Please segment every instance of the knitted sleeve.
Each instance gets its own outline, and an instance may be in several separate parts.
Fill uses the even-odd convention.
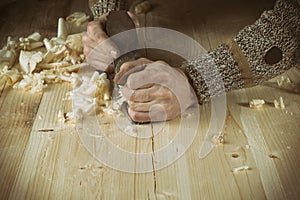
[[[236,89],[253,86],[259,84],[276,76],[291,68],[300,64],[300,0],[278,0],[272,10],[263,12],[260,18],[253,24],[242,29],[237,36],[227,43],[220,46],[216,49],[206,55],[202,55],[186,62],[183,67],[191,82],[200,103],[209,99],[209,97],[217,95],[220,93]],[[214,80],[222,80],[221,82]]]
[[[129,8],[129,3],[127,3],[131,1],[113,0],[90,0],[90,7],[94,16],[94,17],[98,17],[111,11],[126,10],[130,9]]]

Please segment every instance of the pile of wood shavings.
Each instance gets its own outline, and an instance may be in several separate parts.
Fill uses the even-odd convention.
[[[5,82],[9,85],[22,90],[34,92],[41,92],[50,83],[56,83],[64,81],[71,82],[71,77],[72,73],[76,73],[80,67],[87,65],[84,63],[85,57],[83,54],[83,46],[81,40],[87,25],[89,17],[84,13],[75,13],[67,17],[68,21],[60,18],[58,28],[58,36],[50,39],[44,38],[37,32],[35,32],[26,37],[21,37],[14,41],[12,37],[8,37],[7,43],[0,51],[0,86],[3,86]]]
[[[41,33],[35,32],[26,37],[21,37],[14,41],[12,37],[8,37],[7,43],[0,51],[0,88],[5,84],[14,88],[34,93],[41,92],[50,84],[64,82],[70,82],[73,90],[67,94],[66,100],[73,100],[73,111],[68,113],[58,112],[59,121],[64,123],[68,121],[77,121],[81,119],[83,113],[91,113],[92,108],[99,106],[109,106],[108,103],[110,100],[110,83],[105,73],[101,74],[96,72],[90,76],[79,75],[78,72],[80,68],[88,67],[88,64],[84,62],[85,58],[83,51],[82,37],[85,32],[89,17],[85,13],[77,12],[72,14],[65,19],[61,18],[58,21],[58,26],[57,37],[50,38],[42,38]]]
[[[105,73],[99,74],[98,72],[94,72],[91,76],[87,76],[77,77],[76,81],[79,83],[78,87],[67,93],[67,98],[64,100],[72,100],[73,104],[73,108],[72,112],[65,113],[59,112],[58,115],[59,121],[64,123],[68,121],[77,122],[83,118],[83,114],[87,114],[89,115],[96,114],[98,108],[102,106],[109,107],[111,98],[110,93],[110,81],[107,79],[107,75]]]

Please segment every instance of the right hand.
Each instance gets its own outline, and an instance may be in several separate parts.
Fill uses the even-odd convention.
[[[163,61],[152,61],[145,58],[140,58],[140,59],[124,63],[121,67],[119,72],[114,79],[115,83],[122,84],[124,85],[121,90],[128,103],[128,112],[133,121],[138,122],[149,122],[170,120],[174,119],[183,113],[191,106],[197,104],[197,99],[189,82],[187,77],[184,72],[177,68],[172,67]]]

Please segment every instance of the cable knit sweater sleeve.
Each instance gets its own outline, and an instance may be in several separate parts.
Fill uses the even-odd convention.
[[[198,97],[199,102],[201,103],[209,99],[210,96],[214,96],[227,91],[253,86],[259,84],[276,76],[291,68],[300,64],[300,0],[278,0],[272,10],[264,12],[258,20],[253,24],[242,29],[237,36],[227,43],[222,45],[206,55],[202,55],[192,60],[186,62],[183,67]]]
[[[115,0],[91,0],[89,1],[90,7],[91,9],[94,16],[94,17],[98,17],[111,11],[126,10],[128,10],[130,5],[131,1]]]

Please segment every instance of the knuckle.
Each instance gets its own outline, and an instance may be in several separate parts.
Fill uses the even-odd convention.
[[[85,33],[82,37],[82,41],[85,42],[87,42],[89,39],[88,35],[86,34]]]
[[[138,104],[134,103],[131,105],[132,110],[137,111],[138,110],[140,106]]]
[[[156,93],[158,96],[162,96],[164,94],[161,87],[156,91]]]
[[[143,58],[140,58],[136,61],[139,61],[143,63],[151,62],[150,61],[150,60],[146,58],[142,57]]]
[[[96,38],[98,43],[102,42],[106,39],[106,35],[104,33],[98,32],[95,34],[95,38]]]
[[[138,113],[132,110],[132,109],[128,110],[130,111],[129,114],[131,118],[135,121],[138,121],[139,120]]]
[[[94,26],[94,22],[92,21],[87,24],[87,28],[92,28],[90,27]]]
[[[145,94],[145,101],[149,101],[153,99],[153,93],[149,93],[149,92]]]
[[[171,99],[173,96],[173,92],[171,90],[167,89],[163,92],[165,92],[167,98]]]
[[[83,51],[84,55],[89,55],[90,51],[90,49],[86,47],[84,47]]]
[[[126,62],[121,65],[121,69],[126,70],[130,68],[131,64],[130,62]]]
[[[161,65],[168,65],[165,61],[161,60],[159,60],[155,62]]]

